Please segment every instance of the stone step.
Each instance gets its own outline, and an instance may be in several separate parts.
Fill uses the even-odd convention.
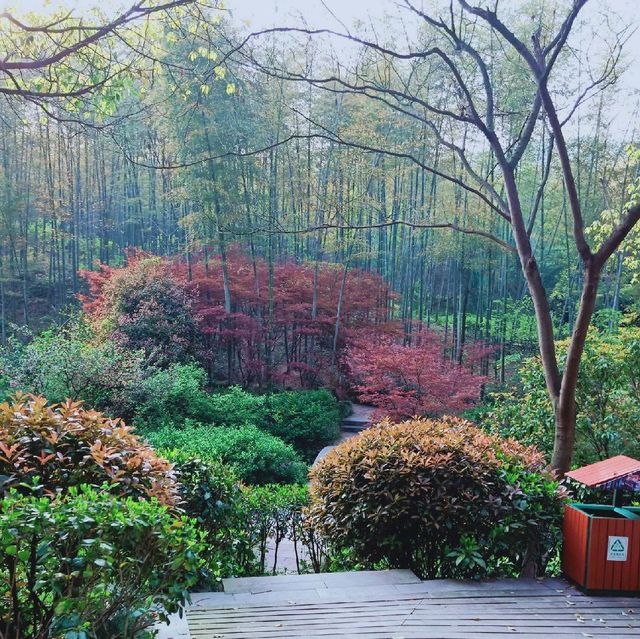
[[[359,432],[371,426],[371,421],[366,421],[345,419],[342,423],[342,430],[352,432]]]

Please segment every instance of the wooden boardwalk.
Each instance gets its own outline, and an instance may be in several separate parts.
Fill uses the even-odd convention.
[[[534,639],[554,634],[558,639],[593,637],[619,639],[640,636],[640,599],[627,597],[591,597],[583,595],[561,580],[503,580],[479,583],[442,580],[422,582],[408,571],[388,571],[376,573],[346,573],[225,580],[225,592],[194,595],[193,604],[187,613],[188,633],[163,634],[163,637],[190,637],[194,639],[320,639],[474,639],[511,636]]]

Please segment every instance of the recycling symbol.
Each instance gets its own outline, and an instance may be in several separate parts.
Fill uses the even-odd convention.
[[[624,546],[619,539],[616,539],[611,546],[611,551],[616,552],[624,552],[625,549]]]
[[[626,561],[628,557],[628,537],[609,536],[607,547],[607,561]]]

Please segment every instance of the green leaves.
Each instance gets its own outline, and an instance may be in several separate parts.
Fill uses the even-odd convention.
[[[578,466],[622,453],[634,456],[640,455],[640,396],[638,392],[640,377],[640,327],[622,325],[616,330],[592,328],[587,337],[577,385],[577,427],[578,433],[574,461]],[[512,390],[494,394],[480,413],[480,422],[487,431],[498,433],[505,437],[512,437],[526,444],[533,444],[549,455],[553,446],[554,412],[548,396],[539,357],[524,360],[518,374],[519,384]],[[559,353],[566,353],[568,340],[557,342]],[[560,365],[564,364],[562,355]]]
[[[54,498],[23,496],[12,490],[0,503],[0,610],[18,609],[18,636],[53,636],[74,637],[119,636],[130,639],[155,622],[158,606],[171,613],[184,603],[187,591],[196,583],[202,563],[203,537],[192,520],[185,517],[177,518],[166,508],[156,502],[114,497],[105,487],[98,491],[82,485],[67,495]],[[0,614],[0,634],[6,634],[5,619]],[[130,627],[128,631],[117,630],[121,625]]]
[[[240,424],[236,427],[215,427],[192,423],[180,430],[167,426],[148,434],[149,439],[158,449],[176,449],[208,461],[220,461],[231,466],[241,480],[250,484],[285,483],[303,482],[306,477],[306,466],[291,446],[286,444],[280,439],[262,431],[254,426]]]

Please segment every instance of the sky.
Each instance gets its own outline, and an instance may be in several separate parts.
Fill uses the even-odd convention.
[[[248,30],[258,30],[274,26],[291,26],[297,24],[302,16],[310,27],[340,30],[352,27],[357,21],[375,26],[380,33],[384,32],[389,15],[401,16],[410,34],[416,23],[414,16],[404,8],[404,0],[224,0],[225,5],[232,14],[235,22],[242,22]],[[610,105],[616,120],[620,120],[622,125],[629,120],[628,113],[633,110],[640,97],[640,14],[638,10],[640,0],[589,0],[580,17],[590,25],[581,40],[576,42],[577,46],[594,49],[592,42],[599,42],[598,33],[590,34],[591,29],[601,29],[611,15],[616,16],[633,29],[638,29],[636,35],[630,39],[625,48],[626,63],[628,68],[619,84],[621,88],[616,104]],[[133,0],[82,0],[0,0],[0,8],[19,5],[21,11],[35,10],[40,12],[46,6],[61,4],[81,9],[97,5],[115,11],[115,6],[130,6]],[[439,4],[439,0],[413,0],[418,5],[424,2],[425,6]],[[504,6],[527,0],[501,0]]]

